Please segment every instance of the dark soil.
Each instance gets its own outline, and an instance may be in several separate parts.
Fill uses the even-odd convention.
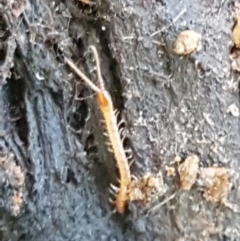
[[[122,240],[170,240],[174,241],[193,240],[240,240],[240,214],[223,205],[208,203],[195,185],[190,191],[181,192],[176,178],[166,177],[165,167],[177,156],[183,158],[196,153],[204,167],[216,165],[232,169],[236,173],[228,200],[239,208],[240,199],[238,171],[240,156],[240,142],[239,119],[227,113],[228,106],[234,103],[239,107],[239,74],[231,69],[229,55],[232,47],[231,34],[235,9],[234,1],[179,0],[165,1],[156,0],[116,1],[104,0],[86,4],[76,0],[54,1],[0,0],[0,7],[0,110],[0,213],[0,241],[36,241],[49,240],[53,241]],[[133,158],[131,172],[139,178],[148,171],[155,173],[162,171],[167,191],[146,209],[137,203],[130,203],[125,215],[113,214],[113,207],[108,200],[111,196],[108,189],[110,183],[116,184],[118,175],[113,155],[107,151],[99,110],[92,92],[72,71],[64,62],[64,56],[70,57],[90,78],[94,64],[93,59],[88,50],[89,44],[97,47],[100,56],[103,76],[116,108],[125,120],[125,129],[128,137],[124,145],[132,150]],[[178,34],[185,29],[193,29],[202,35],[202,50],[184,57],[174,55],[173,45]],[[158,208],[151,209],[175,193],[175,197]],[[217,147],[217,152],[212,151],[212,146]]]

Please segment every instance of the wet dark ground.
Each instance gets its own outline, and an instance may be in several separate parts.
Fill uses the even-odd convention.
[[[15,6],[9,6],[9,1],[2,0],[0,6],[2,11],[0,21],[1,25],[1,77],[0,106],[1,110],[0,133],[1,157],[15,155],[8,162],[21,167],[21,175],[16,171],[11,172],[4,166],[0,167],[0,193],[1,207],[0,239],[8,241],[43,240],[112,240],[175,240],[240,240],[240,225],[239,214],[224,206],[206,202],[195,185],[189,192],[181,192],[175,178],[166,177],[165,168],[176,155],[184,158],[191,154],[197,154],[201,161],[201,166],[207,167],[215,164],[230,168],[238,173],[240,145],[239,118],[228,114],[226,110],[230,104],[234,103],[239,107],[239,74],[231,70],[229,59],[231,47],[231,30],[233,26],[234,1],[151,1],[98,1],[89,6],[77,1],[15,1]],[[110,196],[108,189],[110,183],[116,183],[117,172],[112,154],[107,151],[99,111],[91,92],[72,72],[64,63],[63,56],[71,57],[89,76],[94,64],[88,50],[90,44],[95,45],[99,52],[104,79],[113,99],[115,108],[120,110],[125,121],[125,127],[128,137],[124,145],[132,150],[134,163],[130,166],[133,175],[140,176],[149,171],[155,173],[162,170],[167,191],[147,210],[134,203],[130,204],[125,215],[112,214],[112,208],[108,200]],[[185,29],[193,29],[202,35],[202,51],[181,58],[173,53],[173,44],[178,34]],[[229,197],[230,202],[236,204],[240,203],[238,174],[236,175]],[[154,211],[150,212],[151,208],[177,192],[176,197]],[[24,185],[16,184],[13,179],[19,181],[24,174]],[[16,194],[22,193],[22,201],[16,202]],[[217,146],[217,152],[211,152],[213,146]]]

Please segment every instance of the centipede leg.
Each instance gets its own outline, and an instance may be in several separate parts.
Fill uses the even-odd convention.
[[[106,146],[111,147],[112,146],[110,142],[108,141],[105,142]]]
[[[129,165],[131,168],[131,166],[134,162],[136,160],[132,160]]]
[[[115,202],[113,199],[109,198],[108,199],[108,200],[110,204],[114,204]]]
[[[103,135],[107,137],[109,137],[109,134],[107,132],[103,132]]]
[[[107,147],[107,149],[110,153],[114,153],[113,149],[109,147]]]
[[[139,179],[134,175],[131,175],[131,178],[136,181]]]
[[[120,111],[116,109],[115,111],[114,109],[114,114],[116,118],[117,118],[120,113]]]
[[[128,161],[132,159],[133,158],[133,154],[131,149],[126,149],[128,150],[124,150],[127,157]]]
[[[121,128],[119,131],[120,136],[122,136],[124,131],[124,128]]]
[[[126,154],[128,161],[132,159],[133,158],[133,154],[132,153],[128,154],[130,153],[126,153]],[[134,160],[131,161],[131,162],[132,163]]]
[[[106,123],[105,120],[100,120],[100,124],[105,126]]]
[[[119,188],[112,184],[110,184],[110,188],[117,193],[119,190]]]
[[[127,136],[123,136],[121,139],[122,143],[124,143],[125,139],[126,141]]]
[[[109,193],[114,196],[116,195],[115,191],[110,188],[109,189]]]
[[[114,208],[112,212],[112,214],[114,214],[118,211]]]
[[[118,188],[112,184],[110,184],[109,190],[110,194],[114,195],[115,197],[118,192],[119,192],[119,188]]]
[[[124,119],[123,121],[122,119],[118,124],[118,129],[119,129],[121,125],[125,123]]]

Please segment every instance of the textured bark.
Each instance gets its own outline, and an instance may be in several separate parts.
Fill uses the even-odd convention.
[[[211,166],[215,164],[229,168],[238,173],[240,148],[239,117],[235,117],[227,113],[228,106],[234,102],[239,107],[239,75],[231,70],[229,58],[234,9],[233,1],[166,1],[149,0],[141,1],[97,1],[92,5],[84,4],[78,1],[13,1],[1,0],[0,4],[1,12],[0,24],[2,33],[0,39],[1,73],[0,106],[1,110],[0,121],[0,188],[1,211],[0,236],[1,240],[160,240],[238,240],[240,236],[239,215],[223,205],[211,204],[203,199],[201,191],[195,186],[189,191],[180,191],[176,178],[166,177],[165,168],[176,155],[184,158],[193,153],[199,157],[202,166]],[[132,150],[134,162],[131,167],[132,173],[139,177],[149,171],[153,173],[162,172],[167,192],[152,204],[147,210],[137,203],[130,203],[127,211],[124,215],[112,214],[112,208],[108,200],[110,196],[108,189],[110,183],[117,183],[117,170],[113,155],[107,151],[103,129],[100,121],[101,117],[92,92],[83,82],[78,79],[64,63],[63,56],[71,57],[77,64],[92,80],[96,76],[91,72],[95,64],[87,49],[90,44],[95,45],[99,52],[104,80],[116,107],[126,121],[125,126],[128,138],[124,145]],[[173,44],[178,34],[185,29],[193,29],[202,35],[202,50],[182,58],[173,53]],[[238,207],[240,202],[239,187],[239,179],[236,174],[228,200]],[[176,196],[151,213],[151,208],[168,198],[175,192]],[[217,152],[212,151],[212,146],[217,146]]]

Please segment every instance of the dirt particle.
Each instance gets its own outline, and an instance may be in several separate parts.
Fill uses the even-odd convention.
[[[13,196],[12,199],[12,211],[15,216],[16,216],[20,213],[23,201],[23,195],[22,191],[20,192],[15,191]]]
[[[183,163],[180,164],[178,170],[180,178],[180,184],[182,189],[185,190],[190,190],[192,186],[196,181],[197,176],[199,169],[199,158],[195,155],[191,155],[185,159]]]
[[[146,173],[144,176],[139,179],[136,179],[131,182],[128,189],[129,200],[132,201],[140,201],[149,202],[152,198],[157,197],[165,193],[165,187],[163,181],[162,175],[163,174],[159,173],[156,175],[154,175],[150,173]]]
[[[187,30],[180,33],[174,45],[174,50],[176,54],[181,55],[187,55],[193,52],[195,52],[200,51],[202,47],[201,42],[201,35],[198,33],[192,30]]]
[[[201,168],[200,170],[199,181],[199,185],[203,186],[204,190],[203,197],[208,201],[216,203],[218,202],[222,203],[226,203],[227,202],[227,198],[230,187],[229,179],[230,175],[230,169],[229,169],[222,167],[209,167],[207,168]]]
[[[167,175],[168,177],[173,176],[173,177],[176,176],[176,172],[175,168],[170,166],[166,166],[165,169],[167,173]]]
[[[22,206],[23,200],[24,191],[25,183],[25,174],[22,170],[20,166],[16,165],[14,158],[15,157],[11,154],[1,157],[0,158],[0,171],[2,174],[0,177],[0,183],[5,183],[7,184],[6,188],[13,191],[12,195],[11,196],[11,210],[13,214],[15,216],[19,214]]]
[[[17,18],[19,18],[19,17],[24,11],[26,7],[26,0],[15,0],[14,2],[13,0],[12,7],[12,11],[13,15]]]
[[[240,71],[240,50],[236,48],[233,48],[233,50],[231,54],[230,53],[231,66],[233,70]]]
[[[227,109],[227,113],[229,113],[235,117],[239,117],[240,113],[239,112],[239,108],[235,105],[237,104],[231,104]]]
[[[174,159],[169,163],[172,164],[180,163],[182,159],[181,158],[180,156],[175,156]]]

